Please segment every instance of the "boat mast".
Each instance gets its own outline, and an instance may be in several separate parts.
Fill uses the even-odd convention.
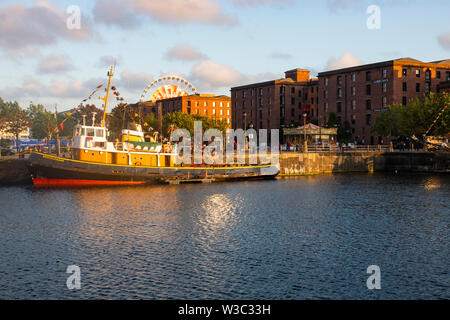
[[[109,93],[111,84],[111,80],[114,75],[114,69],[112,65],[111,68],[109,72],[107,73],[108,77],[108,85],[106,91],[106,95],[107,96],[98,98],[104,101],[104,109],[103,116],[101,124],[102,127],[105,127],[106,114],[108,97],[109,97]]]

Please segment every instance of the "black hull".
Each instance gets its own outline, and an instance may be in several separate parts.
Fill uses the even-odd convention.
[[[279,171],[275,166],[269,165],[250,166],[218,167],[205,166],[203,167],[155,167],[131,166],[104,164],[72,160],[39,153],[33,153],[30,157],[27,163],[28,168],[32,176],[34,185],[39,186],[79,186],[110,185],[141,184],[185,182],[217,181],[259,179],[272,179],[278,175]]]

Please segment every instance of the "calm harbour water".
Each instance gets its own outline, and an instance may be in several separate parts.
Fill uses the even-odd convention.
[[[449,256],[450,192],[450,175],[382,175],[358,174],[289,178],[265,181],[186,185],[64,190],[37,190],[30,187],[0,187],[0,299],[414,299],[450,299]],[[81,269],[81,290],[69,290],[66,286],[68,265],[78,265]],[[378,265],[381,269],[381,290],[367,290],[368,265]]]

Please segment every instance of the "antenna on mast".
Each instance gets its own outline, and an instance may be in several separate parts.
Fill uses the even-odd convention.
[[[103,97],[98,98],[104,101],[104,110],[102,119],[101,126],[105,127],[106,114],[108,98],[111,85],[111,80],[114,75],[115,63],[113,67],[112,65],[109,72],[108,70],[107,77],[108,75],[108,85],[106,89],[106,95],[107,96]]]

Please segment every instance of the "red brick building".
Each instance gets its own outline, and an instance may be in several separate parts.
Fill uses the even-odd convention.
[[[450,80],[446,81],[439,83],[438,88],[438,90],[437,90],[439,93],[444,92],[450,93]]]
[[[363,139],[366,144],[381,144],[383,137],[378,137],[371,130],[377,115],[389,105],[394,104],[406,104],[409,100],[414,99],[430,92],[438,92],[442,86],[441,82],[450,80],[450,60],[437,61],[428,63],[409,58],[393,60],[319,73],[318,120],[320,126],[326,124],[329,114],[333,111],[341,119],[341,123],[348,120],[353,138],[361,143]]]
[[[226,122],[231,126],[231,101],[230,97],[222,95],[217,97],[213,94],[195,94],[193,95],[183,96],[165,99],[154,102],[144,102],[135,104],[130,106],[138,110],[140,107],[143,114],[150,113],[154,113],[155,117],[158,117],[158,108],[161,106],[162,115],[178,111],[183,113],[202,116],[212,118],[218,121],[222,120]]]
[[[304,120],[303,114],[307,114],[307,122],[316,118],[318,102],[318,79],[310,79],[310,71],[302,69],[293,69],[285,72],[285,78],[281,79],[235,87],[231,88],[232,118],[232,125],[234,129],[247,127],[251,126],[255,129],[276,129],[293,124],[302,124]]]

